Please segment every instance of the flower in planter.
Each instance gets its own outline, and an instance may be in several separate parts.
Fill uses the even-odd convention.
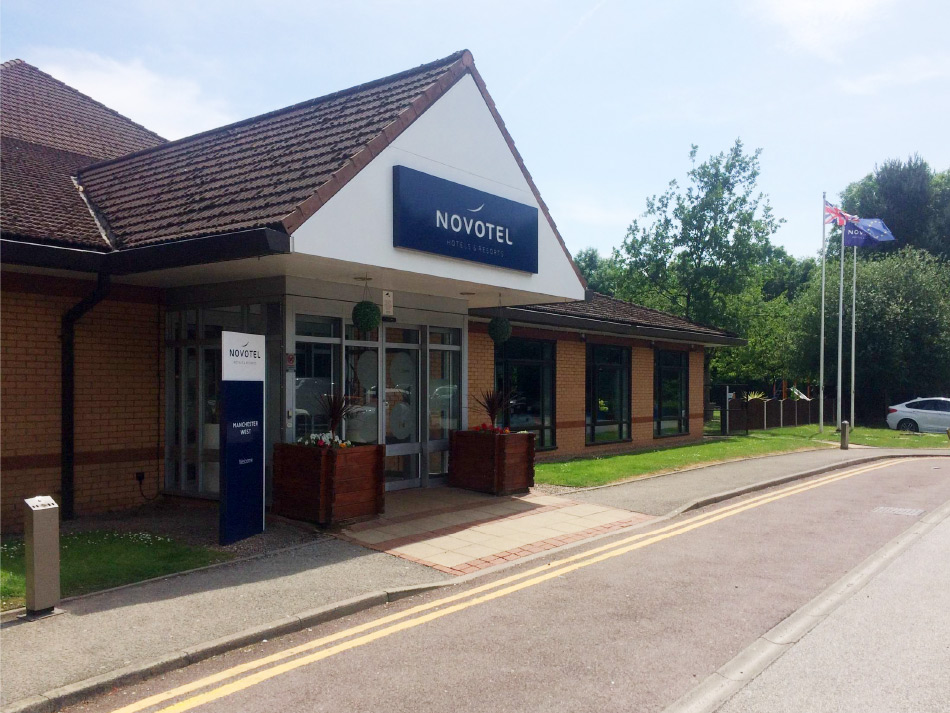
[[[351,442],[342,440],[335,434],[329,432],[320,434],[309,434],[298,439],[298,444],[312,446],[322,448],[346,448],[352,446]]]

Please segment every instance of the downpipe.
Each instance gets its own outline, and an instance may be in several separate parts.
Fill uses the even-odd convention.
[[[61,498],[60,507],[61,517],[65,520],[74,519],[75,441],[75,325],[80,319],[108,296],[111,285],[110,276],[106,273],[99,273],[95,290],[72,307],[63,315],[61,325]]]

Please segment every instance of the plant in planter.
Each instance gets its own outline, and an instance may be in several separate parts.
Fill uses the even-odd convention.
[[[274,474],[272,512],[286,517],[314,522],[324,527],[373,517],[384,510],[384,461],[385,447],[381,445],[355,446],[339,437],[340,427],[347,418],[359,409],[343,395],[325,395],[319,400],[329,422],[330,431],[303,437],[295,444],[275,444],[273,464]]]
[[[535,433],[511,433],[509,429],[496,425],[499,415],[504,413],[510,405],[511,393],[489,388],[474,399],[488,415],[489,421],[467,431],[455,431],[450,436],[449,485],[498,495],[525,492],[534,484],[534,455]]]

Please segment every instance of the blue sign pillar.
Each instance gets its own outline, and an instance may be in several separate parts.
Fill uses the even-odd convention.
[[[264,421],[265,336],[222,331],[222,366],[220,434],[220,470],[219,541],[222,545],[236,542],[264,531],[265,454]]]

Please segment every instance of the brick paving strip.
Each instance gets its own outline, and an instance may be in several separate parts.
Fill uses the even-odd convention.
[[[409,514],[402,514],[349,528],[339,534],[342,539],[453,575],[459,576],[651,520],[653,516],[546,495],[533,495],[520,498],[460,503]]]

